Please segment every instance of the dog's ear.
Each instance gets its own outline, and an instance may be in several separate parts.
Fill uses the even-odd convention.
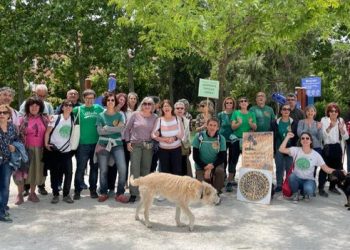
[[[202,181],[203,191],[204,196],[210,196],[212,192],[212,189],[206,182]]]

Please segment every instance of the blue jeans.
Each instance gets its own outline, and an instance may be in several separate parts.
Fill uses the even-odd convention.
[[[276,177],[277,187],[281,187],[283,182],[283,179],[285,171],[288,172],[289,169],[293,162],[293,158],[290,156],[286,154],[280,153],[278,150],[275,155],[276,173]]]
[[[116,164],[112,166],[116,166],[118,171],[118,176],[117,195],[124,194],[125,190],[126,174],[126,164],[125,159],[124,150],[123,146],[114,146],[109,153],[107,150],[102,150],[97,154],[99,167],[100,169],[100,193],[104,195],[107,194],[108,184],[108,170],[109,166],[108,165],[109,157],[112,156]]]
[[[289,184],[293,194],[294,193],[298,192],[298,190],[301,190],[301,194],[302,193],[305,195],[313,195],[315,192],[316,187],[316,183],[315,180],[307,179],[302,179],[296,176],[295,173],[292,173],[289,177]]]
[[[4,217],[5,215],[6,207],[8,203],[9,197],[9,191],[10,181],[12,173],[12,170],[7,161],[6,163],[2,163],[0,166],[0,217]]]
[[[96,144],[80,144],[77,150],[76,156],[77,164],[77,168],[76,170],[74,184],[76,193],[80,193],[82,189],[81,187],[84,182],[84,173],[88,160],[89,162],[90,167],[89,178],[89,186],[90,191],[96,191],[97,185],[98,170],[98,166],[97,164],[93,162],[93,160]]]

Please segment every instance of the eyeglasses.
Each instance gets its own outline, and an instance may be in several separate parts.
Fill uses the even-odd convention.
[[[232,106],[233,102],[227,102],[224,104],[231,104]]]
[[[182,107],[176,107],[177,110],[184,110],[184,108]]]
[[[310,137],[301,137],[301,140],[310,140]]]
[[[73,104],[64,104],[64,107],[73,107]]]
[[[295,101],[295,99],[293,98],[287,98],[287,101]]]
[[[282,108],[282,111],[291,111],[291,109],[287,108]]]
[[[107,99],[107,102],[115,102],[115,99]]]
[[[248,102],[246,99],[244,99],[242,100],[238,101],[241,103]]]
[[[141,105],[146,106],[151,106],[153,104],[151,103],[145,102]]]
[[[328,111],[331,113],[338,113],[338,111],[333,109],[333,110]]]
[[[10,113],[7,111],[0,111],[0,115],[6,115]]]

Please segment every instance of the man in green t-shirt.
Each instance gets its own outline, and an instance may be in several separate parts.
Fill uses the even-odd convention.
[[[84,173],[88,160],[90,163],[89,183],[90,195],[91,198],[98,198],[98,195],[96,191],[97,186],[98,170],[98,166],[93,160],[96,144],[98,140],[98,135],[96,125],[96,121],[99,113],[103,112],[104,109],[100,106],[94,103],[96,95],[94,91],[90,89],[86,89],[83,93],[84,105],[77,107],[73,108],[73,113],[76,118],[77,115],[77,121],[80,125],[80,138],[79,145],[77,151],[76,157],[77,161],[77,166],[74,183],[75,189],[74,200],[80,200],[80,193],[82,190],[82,185],[84,182]]]
[[[271,131],[271,123],[275,118],[275,114],[272,108],[271,107],[266,105],[266,96],[264,92],[258,92],[256,96],[256,105],[251,107],[249,111],[254,113],[256,118],[257,126],[256,132],[264,132]]]
[[[224,161],[227,157],[226,148],[226,141],[224,137],[218,133],[219,127],[219,121],[215,118],[210,118],[207,122],[207,127],[206,131],[202,131],[196,134],[194,138],[192,143],[193,149],[193,158],[195,163],[196,173],[196,178],[201,181],[205,180],[213,185],[217,190],[219,195],[224,185],[225,170],[224,169]]]

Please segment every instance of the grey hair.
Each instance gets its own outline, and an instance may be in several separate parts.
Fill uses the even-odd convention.
[[[13,96],[15,96],[15,92],[16,93],[14,89],[10,87],[5,86],[5,87],[0,88],[0,92],[11,92],[9,93]]]
[[[44,84],[39,84],[35,86],[35,92],[39,91],[37,90],[42,90],[46,92],[47,94],[48,90],[48,89],[46,85]]]
[[[184,106],[186,109],[186,107],[185,103],[181,101],[177,101],[174,105],[174,107],[180,106]]]
[[[149,102],[153,104],[152,107],[152,113],[153,113],[155,109],[155,105],[154,101],[152,97],[147,97],[143,98],[143,99],[137,109],[137,111],[142,111],[142,107],[144,102]]]

